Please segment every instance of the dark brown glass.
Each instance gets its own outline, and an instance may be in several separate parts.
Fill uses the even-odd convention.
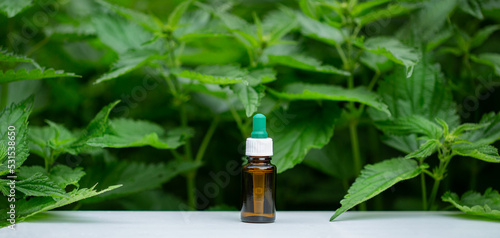
[[[276,188],[276,167],[270,163],[272,157],[266,157],[248,156],[248,163],[242,169],[242,200],[241,219],[243,222],[262,223],[269,223],[275,221],[275,215],[276,211],[275,206]]]

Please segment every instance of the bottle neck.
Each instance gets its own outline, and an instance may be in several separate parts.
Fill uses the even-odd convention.
[[[249,163],[270,163],[271,159],[271,157],[269,156],[248,156],[247,159]]]

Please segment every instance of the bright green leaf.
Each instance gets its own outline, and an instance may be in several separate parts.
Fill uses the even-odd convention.
[[[118,118],[109,121],[110,128],[108,132],[99,137],[94,137],[88,140],[87,144],[96,147],[106,147],[117,148],[134,147],[151,146],[160,149],[174,149],[185,143],[183,142],[193,134],[192,129],[188,128],[177,128],[166,132],[163,128],[156,124],[151,122],[140,120],[135,120],[123,118]]]
[[[388,8],[375,10],[370,12],[365,15],[361,16],[359,19],[359,23],[362,27],[363,26],[367,24],[381,19],[390,18],[406,14],[414,9],[414,8],[407,7],[399,4],[392,4],[387,7]]]
[[[457,208],[467,214],[485,217],[495,219],[500,219],[500,195],[498,191],[488,188],[482,196],[479,192],[469,191],[463,194],[461,198],[455,193],[447,192],[442,196],[442,201],[449,202]]]
[[[157,18],[151,15],[146,14],[141,12],[130,9],[116,5],[107,2],[102,0],[98,0],[97,2],[106,7],[125,17],[126,18],[131,20],[142,26],[146,29],[152,32],[161,32],[162,28],[161,21]]]
[[[274,151],[273,162],[277,167],[278,173],[283,172],[302,162],[308,151],[313,148],[320,148],[329,142],[333,134],[335,121],[340,115],[340,111],[335,103],[328,102],[324,102],[322,107],[312,102],[310,103],[295,103],[291,105],[290,109],[285,112],[285,116],[275,119],[280,121],[284,126],[283,130],[278,133],[273,126],[269,126],[269,132],[274,140]]]
[[[243,105],[245,109],[247,117],[251,117],[257,110],[257,109],[260,104],[260,99],[262,98],[259,94],[253,87],[249,86],[246,85],[242,83],[237,83],[239,84],[235,84],[233,88],[234,92],[240,101]]]
[[[95,83],[96,84],[113,79],[129,72],[136,69],[154,59],[162,58],[153,50],[141,49],[143,50],[136,50],[128,51],[120,55],[118,60],[112,65],[110,72],[107,73],[98,78]]]
[[[432,121],[429,120],[422,116],[416,115],[405,117],[401,117],[394,120],[382,121],[376,122],[377,127],[383,131],[387,134],[398,135],[405,135],[413,133],[423,135],[433,139],[438,139],[442,137],[443,131],[441,127]]]
[[[72,73],[67,73],[61,70],[47,69],[34,69],[29,71],[23,68],[16,71],[12,69],[5,72],[0,71],[0,83],[7,83],[17,81],[26,80],[30,80],[48,78],[71,77],[81,77]]]
[[[116,185],[112,186],[100,191],[93,190],[95,186],[87,189],[87,188],[77,190],[67,193],[68,197],[61,198],[57,197],[34,197],[28,200],[21,200],[16,202],[16,223],[23,222],[26,218],[42,212],[65,206],[72,203],[88,198],[113,190],[121,186],[122,185]],[[7,216],[7,209],[1,209],[0,218],[4,222],[0,223],[0,227],[8,226],[10,223],[6,222]]]
[[[18,181],[16,183],[16,190],[17,190],[23,193],[27,196],[46,196],[55,197],[53,196],[62,197],[68,197],[65,191],[55,183],[51,181],[49,177],[41,173],[35,173],[30,177],[24,180]]]
[[[473,130],[465,133],[461,138],[471,142],[482,144],[490,144],[500,139],[500,114],[496,114],[493,112],[482,115],[483,117],[477,125],[486,125],[486,126],[479,128]]]
[[[215,65],[205,65],[197,67],[195,71],[188,70],[178,71],[173,71],[173,74],[180,77],[197,80],[203,83],[216,84],[226,85],[227,84],[237,84],[235,83],[243,82],[248,72],[238,66],[232,65],[225,65],[221,66]]]
[[[441,144],[438,140],[434,139],[432,139],[425,142],[425,143],[421,145],[419,149],[405,156],[406,159],[415,158],[419,159],[423,159],[428,157],[434,153],[439,147]]]
[[[19,13],[33,5],[33,0],[0,0],[0,11],[6,15],[10,18],[14,17],[15,16]]]
[[[344,41],[344,35],[341,30],[322,22],[313,19],[308,17],[301,14],[297,14],[297,19],[301,27],[301,33],[305,36],[333,45],[341,45]]]
[[[366,12],[367,12],[373,8],[391,1],[392,0],[373,0],[371,1],[361,2],[355,5],[350,13],[354,16],[358,16]]]
[[[421,173],[421,170],[416,161],[410,159],[398,158],[387,160],[371,165],[366,165],[361,174],[350,187],[347,194],[341,202],[342,206],[336,210],[334,215],[330,218],[330,222],[346,211],[359,204],[370,199],[393,186],[395,184],[401,181],[410,179],[415,177]]]
[[[311,57],[303,55],[295,54],[297,55],[268,55],[269,64],[277,64],[284,65],[290,67],[309,71],[325,73],[338,74],[348,76],[351,74],[347,71],[342,70],[329,65],[322,65],[322,63]]]
[[[394,38],[384,37],[372,37],[367,40],[362,47],[363,47],[368,51],[377,54],[383,55],[392,61],[398,64],[404,65],[406,68],[406,76],[408,77],[412,76],[413,68],[417,63],[421,57],[419,53],[415,48],[407,46],[402,43],[398,40]]]
[[[175,29],[176,28],[179,21],[184,13],[188,8],[192,1],[191,0],[187,0],[182,2],[178,5],[176,7],[171,13],[168,18],[167,23],[167,24],[171,29]]]
[[[17,62],[15,63],[24,62],[33,64],[38,67],[34,60],[25,56],[20,56],[8,51],[5,49],[0,48],[0,61],[5,62]]]
[[[33,98],[29,98],[17,104],[13,104],[9,107],[5,107],[0,113],[0,135],[2,139],[1,142],[8,145],[9,131],[13,137],[12,132],[14,132],[15,141],[15,168],[19,168],[27,158],[29,153],[27,133],[28,127],[28,118],[31,112],[33,103]],[[8,155],[0,160],[0,175],[4,175],[8,173],[14,174],[14,171],[9,169],[8,165],[13,163],[8,163]],[[8,152],[12,150],[7,148]],[[13,130],[9,130],[10,126]]]
[[[498,153],[498,150],[493,146],[485,144],[475,143],[470,144],[468,143],[461,143],[453,146],[452,149],[453,153],[463,156],[475,158],[481,160],[488,162],[495,163],[500,163],[500,157]]]
[[[299,83],[293,83],[286,86],[282,93],[269,89],[271,93],[281,98],[289,100],[323,100],[356,102],[365,104],[390,115],[390,113],[385,104],[381,102],[381,100],[377,94],[369,91],[363,87],[359,87],[352,89],[347,89],[334,85],[313,84]]]

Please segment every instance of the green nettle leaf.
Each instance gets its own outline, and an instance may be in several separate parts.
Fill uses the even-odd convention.
[[[257,110],[259,105],[260,105],[260,99],[261,99],[263,95],[259,95],[259,94],[253,87],[249,86],[246,85],[242,83],[239,83],[234,85],[233,90],[236,95],[243,105],[245,109],[247,117],[251,117]]]
[[[415,66],[415,70],[411,77],[407,78],[404,70],[400,69],[396,70],[393,74],[386,77],[379,83],[378,94],[382,97],[382,101],[387,105],[393,117],[391,118],[384,113],[370,109],[368,112],[370,116],[375,122],[388,121],[406,117],[417,116],[425,118],[430,122],[434,122],[436,118],[442,119],[453,129],[459,125],[459,118],[456,109],[456,105],[453,100],[450,92],[445,86],[444,81],[444,77],[440,71],[439,65],[433,65],[424,60]],[[421,143],[415,135],[394,136],[389,134],[384,138],[384,142],[393,147],[406,153],[411,153],[419,148]]]
[[[140,120],[135,120],[123,118],[117,118],[119,119],[114,119],[109,122],[110,127],[109,132],[99,137],[91,138],[87,143],[88,145],[96,147],[104,147],[117,148],[134,147],[151,146],[160,149],[174,149],[184,144],[186,139],[192,136],[193,132],[192,128],[177,128],[166,132],[161,126],[151,122]]]
[[[350,145],[350,140],[332,140],[321,149],[311,149],[307,154],[305,158],[303,163],[336,178],[345,179],[351,179],[356,177],[357,175],[354,171],[354,164],[353,160],[348,160],[344,158],[352,158],[352,151],[348,149]]]
[[[15,168],[19,168],[28,157],[29,153],[27,134],[28,126],[28,118],[31,112],[33,103],[33,98],[29,98],[17,104],[13,104],[9,107],[5,107],[0,113],[0,133],[1,143],[7,145],[7,152],[11,152],[13,150],[8,148],[8,138],[11,137],[13,132],[15,132],[15,153]],[[0,175],[4,175],[8,173],[13,173],[14,171],[7,166],[13,164],[8,162],[8,156],[3,156],[0,161]],[[15,130],[9,130],[9,127],[13,128]],[[8,135],[10,131],[11,135]]]
[[[369,11],[373,8],[391,1],[392,0],[373,0],[371,1],[361,2],[353,6],[351,13],[354,16],[358,16],[363,14]]]
[[[487,123],[481,124],[469,123],[465,123],[460,125],[451,132],[451,133],[454,137],[458,137],[462,135],[465,132],[469,131],[473,131],[489,126],[489,124]]]
[[[293,30],[298,27],[297,21],[293,12],[289,9],[283,7],[282,9],[268,13],[264,18],[262,22],[263,40],[267,41],[268,39],[270,45],[277,43],[286,35]]]
[[[110,72],[103,75],[96,80],[95,84],[110,80],[132,71],[149,62],[154,59],[158,59],[162,57],[158,55],[156,51],[147,49],[142,49],[140,50],[134,50],[128,51],[120,55],[118,59],[112,66]]]
[[[423,135],[433,139],[438,139],[442,137],[443,133],[443,129],[437,124],[429,120],[422,116],[416,115],[411,116],[398,118],[394,120],[390,121],[380,121],[376,122],[376,126],[387,134],[398,135],[405,135],[413,133]]]
[[[151,15],[146,14],[141,12],[130,9],[116,5],[107,2],[102,0],[97,0],[97,2],[106,7],[112,10],[126,18],[131,20],[135,22],[151,32],[161,32],[162,28],[162,24],[161,20]]]
[[[203,83],[215,84],[219,84],[223,85],[240,83],[244,81],[248,73],[246,70],[242,69],[238,66],[234,65],[225,65],[221,66],[217,65],[204,65],[197,67],[195,71],[187,70],[178,71],[180,70],[174,70],[172,73],[177,76],[195,80],[199,81]]]
[[[301,33],[305,36],[333,45],[340,45],[344,42],[345,38],[344,34],[341,30],[322,22],[313,19],[301,14],[297,14],[297,19],[301,27]]]
[[[435,139],[432,139],[425,142],[425,143],[421,145],[419,149],[405,156],[405,159],[415,158],[422,159],[426,158],[433,154],[441,145],[440,141]]]
[[[484,18],[482,13],[480,4],[478,0],[459,0],[459,6],[461,10],[479,19],[483,19]]]
[[[347,89],[333,85],[314,84],[298,83],[293,83],[286,86],[282,92],[278,92],[268,88],[269,92],[281,98],[289,100],[320,100],[343,101],[357,102],[360,103],[365,104],[383,112],[390,116],[390,113],[386,104],[382,102],[380,97],[375,93],[370,91],[363,87],[359,87],[352,89]]]
[[[321,107],[314,103],[294,103],[286,113],[284,117],[275,119],[282,123],[283,128],[274,128],[270,125],[268,131],[274,139],[274,151],[273,162],[277,167],[278,173],[283,172],[302,162],[308,151],[313,148],[320,148],[329,142],[333,134],[335,122],[340,115],[340,110],[335,103],[328,102],[324,102]]]
[[[386,56],[376,54],[366,51],[364,52],[363,52],[360,58],[360,62],[366,66],[374,71],[379,73],[383,73],[388,71],[392,69],[394,65],[394,63],[385,57]]]
[[[414,48],[405,45],[398,40],[394,38],[384,37],[372,37],[367,40],[361,47],[370,52],[377,54],[383,55],[392,61],[398,64],[404,65],[406,68],[406,77],[410,77],[413,71],[413,67],[417,64],[421,57],[420,53]]]
[[[29,63],[33,64],[38,67],[38,66],[34,60],[25,56],[20,56],[8,51],[5,49],[0,48],[0,61],[3,62],[14,62],[18,63],[22,62]]]
[[[294,68],[315,72],[338,74],[348,76],[351,74],[348,71],[342,70],[329,65],[324,65],[319,61],[311,57],[304,55],[296,54],[294,55],[268,55],[269,64],[278,64],[283,65]]]
[[[96,137],[100,137],[104,135],[107,131],[109,127],[109,122],[108,118],[111,111],[121,100],[118,100],[112,103],[111,103],[104,107],[100,110],[89,124],[83,133],[75,142],[70,145],[70,149],[68,152],[72,150],[76,152],[75,153],[83,149],[87,146],[87,142],[92,139]]]
[[[51,170],[49,174],[50,179],[56,183],[56,184],[62,188],[64,188],[69,185],[74,185],[78,187],[78,181],[86,174],[81,167],[72,168],[65,165],[55,165]]]
[[[486,217],[494,219],[500,219],[500,195],[498,191],[488,188],[482,196],[479,192],[469,191],[463,194],[461,198],[455,193],[447,192],[442,196],[442,201],[449,202],[457,208],[467,214]]]
[[[21,179],[27,179],[31,177],[35,174],[40,173],[48,177],[50,181],[54,183],[61,188],[64,189],[69,185],[74,185],[78,188],[78,181],[86,174],[81,167],[72,168],[65,165],[58,164],[51,168],[50,172],[47,172],[43,167],[39,166],[23,166],[18,170],[16,175]]]
[[[491,25],[483,28],[476,32],[476,33],[472,38],[470,44],[470,48],[472,49],[482,45],[489,37],[492,34],[496,31],[500,29],[500,25]]]
[[[498,153],[498,150],[493,146],[485,144],[475,143],[470,144],[468,143],[459,143],[461,144],[457,144],[452,147],[453,153],[463,156],[465,156],[474,158],[488,162],[495,163],[500,163],[500,157]]]
[[[30,80],[48,78],[71,77],[82,77],[71,73],[67,73],[62,70],[46,69],[37,69],[29,70],[22,68],[24,69],[18,69],[17,71],[12,69],[5,72],[0,71],[0,83],[6,83],[24,80]]]
[[[176,28],[179,21],[184,13],[188,8],[192,1],[193,0],[187,0],[189,1],[184,1],[179,4],[168,17],[167,24],[171,29],[175,29]]]
[[[275,70],[271,68],[262,68],[260,69],[255,69],[251,70],[247,76],[247,81],[250,87],[251,86],[256,86],[260,84],[265,84],[276,80],[276,74],[277,74]]]
[[[477,125],[487,125],[481,128],[477,128],[471,131],[466,132],[461,138],[462,138],[468,141],[480,144],[490,144],[500,139],[500,114],[496,114],[493,112],[485,114]]]
[[[33,5],[33,0],[18,0],[14,1],[8,0],[0,0],[0,11],[6,15],[10,18],[14,17],[15,16],[19,13]]]
[[[366,165],[361,174],[350,187],[347,194],[341,202],[341,207],[335,211],[335,214],[331,217],[330,222],[346,211],[359,204],[370,199],[388,189],[395,184],[401,181],[410,179],[415,177],[421,173],[421,170],[416,161],[410,159],[398,158],[392,158],[394,159],[387,160],[371,165]]]
[[[494,53],[483,53],[477,56],[471,55],[471,59],[475,62],[481,64],[483,64],[489,66],[493,68],[496,75],[499,76],[500,76],[500,54]]]
[[[363,26],[367,24],[381,19],[390,18],[406,14],[411,11],[415,9],[413,6],[412,8],[398,4],[393,4],[384,9],[381,9],[370,12],[365,15],[359,17],[359,23],[362,27]]]
[[[83,201],[85,203],[92,203],[114,198],[120,197],[160,187],[162,184],[167,182],[178,175],[195,169],[201,165],[200,163],[185,161],[173,161],[166,163],[153,164],[125,161],[121,161],[107,164],[105,170],[88,170],[88,176],[90,176],[91,180],[99,180],[99,187],[105,187],[114,184],[121,183],[123,187],[108,193]],[[101,174],[107,174],[107,176],[103,178]]]
[[[92,21],[98,37],[102,43],[114,50],[116,52],[120,54],[124,53],[132,49],[140,49],[145,47],[142,45],[152,39],[152,34],[146,31],[140,26],[121,17],[106,15],[97,15],[92,17]]]
[[[36,173],[27,179],[16,182],[16,190],[17,190],[23,193],[27,196],[48,196],[55,197],[53,196],[62,197],[68,197],[65,191],[55,183],[49,179],[49,177],[41,173]]]
[[[71,192],[67,193],[68,197],[33,197],[28,200],[22,200],[16,201],[16,222],[18,223],[24,221],[28,217],[32,216],[38,213],[50,210],[57,208],[88,198],[113,190],[121,186],[122,185],[114,185],[116,186],[111,186],[103,190],[99,191],[94,190],[94,187],[75,190]],[[0,227],[5,227],[11,224],[5,220],[8,219],[7,209],[2,209],[0,215],[1,220]]]
[[[414,41],[421,42],[427,42],[442,32],[444,26],[457,5],[457,1],[453,0],[454,1],[426,1],[419,4],[420,8],[416,16],[411,18],[408,25],[402,28],[402,29],[398,34],[403,37],[411,36]]]

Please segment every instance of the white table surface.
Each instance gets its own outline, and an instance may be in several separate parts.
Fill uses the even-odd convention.
[[[491,220],[477,219],[468,217],[459,212],[346,212],[333,222],[328,221],[333,212],[278,212],[276,222],[268,224],[252,224],[240,222],[239,212],[206,212],[136,211],[49,211],[41,214],[33,219],[17,224],[15,231],[5,228],[0,229],[0,238],[53,238],[122,237],[126,238],[175,237],[187,237],[194,238],[203,237],[232,238],[291,237],[323,238],[380,237],[386,238],[399,237],[409,238],[416,237],[431,237],[448,238],[463,237],[500,238],[500,222]]]

